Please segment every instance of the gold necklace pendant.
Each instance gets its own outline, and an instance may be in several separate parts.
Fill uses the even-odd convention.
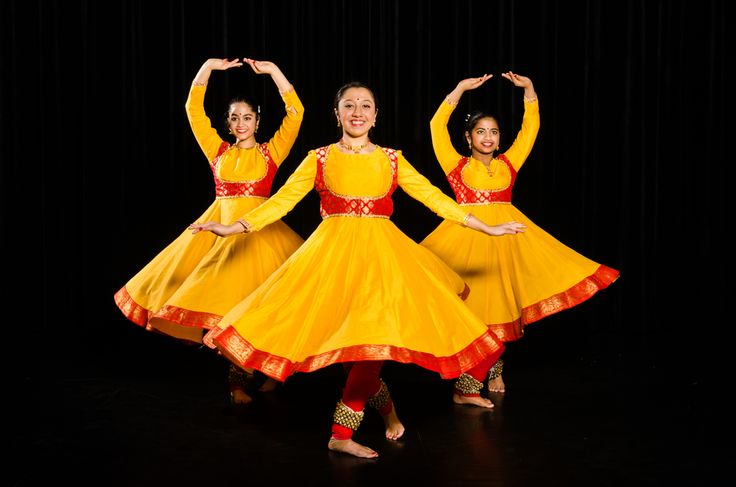
[[[369,144],[367,143],[360,145],[352,146],[354,145],[349,145],[346,143],[341,139],[339,143],[340,146],[357,154],[359,153]]]

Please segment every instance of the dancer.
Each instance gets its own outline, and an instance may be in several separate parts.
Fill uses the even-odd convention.
[[[444,221],[420,243],[440,257],[468,283],[471,291],[466,303],[505,343],[522,337],[526,325],[581,303],[608,286],[619,277],[619,271],[588,259],[564,245],[532,222],[511,203],[511,193],[519,170],[532,150],[540,125],[538,98],[531,79],[509,71],[501,75],[516,86],[524,89],[524,114],[521,128],[511,146],[500,154],[500,132],[497,120],[485,112],[474,112],[467,117],[464,136],[471,154],[464,157],[453,148],[447,128],[449,119],[464,92],[478,88],[491,78],[490,74],[462,80],[441,104],[430,123],[433,148],[459,203],[490,224],[510,220],[522,222],[527,227],[524,233],[513,239],[486,239],[450,221]],[[492,392],[505,392],[502,374],[503,361],[499,360],[488,376],[488,389]]]
[[[143,327],[190,342],[201,343],[204,332],[216,325],[225,313],[257,287],[303,243],[303,239],[283,222],[276,222],[263,232],[230,239],[218,239],[212,234],[193,235],[186,229],[115,294],[115,302],[128,319]],[[209,59],[203,63],[193,81],[185,108],[194,136],[210,164],[215,184],[215,199],[199,219],[229,222],[261,204],[268,198],[276,171],[289,153],[298,134],[305,111],[292,85],[275,63],[244,58],[244,62],[257,74],[270,74],[285,103],[286,114],[276,134],[267,143],[257,143],[256,136],[260,120],[259,105],[238,96],[229,103],[225,123],[234,141],[223,141],[204,111],[204,98],[211,72],[244,66],[239,60]],[[246,392],[246,377],[241,369],[230,366],[229,381],[233,404],[248,404],[252,399]],[[263,390],[274,388],[274,381],[268,381],[261,386]]]
[[[247,298],[233,308],[205,337],[205,342],[217,347],[226,357],[239,366],[253,368],[281,381],[297,372],[311,372],[336,363],[347,363],[349,371],[341,400],[335,409],[329,449],[360,457],[375,458],[378,452],[351,439],[361,422],[366,404],[377,407],[383,416],[388,439],[398,439],[404,432],[379,371],[385,360],[415,364],[438,373],[442,378],[456,378],[453,402],[491,408],[493,403],[480,395],[486,373],[503,351],[503,344],[461,300],[466,284],[436,256],[401,232],[389,219],[393,209],[392,194],[399,185],[405,192],[451,222],[506,240],[524,229],[516,221],[489,226],[459,206],[414,169],[400,151],[375,145],[369,136],[378,112],[373,91],[358,81],[341,86],[335,97],[334,113],[342,134],[340,141],[311,151],[282,187],[268,202],[228,225],[214,221],[191,225],[192,232],[210,231],[222,236],[258,232],[287,213],[313,188],[319,193],[322,222],[297,252]]]

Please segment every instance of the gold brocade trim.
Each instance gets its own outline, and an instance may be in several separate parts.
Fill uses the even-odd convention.
[[[368,214],[356,213],[352,212],[350,213],[333,213],[323,216],[323,220],[333,217],[345,217],[366,218],[379,218],[390,219],[390,216],[375,214]]]
[[[239,335],[231,325],[224,329],[217,327],[209,331],[203,339],[204,343],[212,348],[217,348],[230,360],[243,367],[256,369],[277,380],[283,382],[291,375],[298,372],[312,372],[336,363],[370,360],[389,360],[401,363],[412,363],[439,374],[443,379],[453,379],[487,359],[489,355],[499,354],[503,349],[503,343],[490,331],[486,331],[463,349],[449,356],[439,357],[427,353],[389,345],[355,345],[334,350],[306,358],[298,362],[257,349],[248,341]]]
[[[483,383],[477,380],[468,374],[463,373],[456,381],[454,386],[455,390],[465,396],[475,396],[479,395],[481,390],[483,386]]]
[[[333,423],[349,428],[353,430],[357,430],[364,417],[364,411],[355,411],[346,405],[341,401],[337,402],[336,408],[333,415]]]
[[[525,325],[539,320],[543,318],[559,312],[573,307],[585,301],[590,298],[600,290],[606,288],[618,278],[620,274],[617,270],[611,268],[604,265],[600,265],[594,274],[584,279],[577,284],[564,291],[526,307],[522,311],[522,321]]]
[[[487,206],[501,204],[511,204],[511,202],[509,201],[485,201],[487,202],[467,203],[459,203],[459,206]]]
[[[508,342],[515,341],[522,338],[524,334],[524,325],[520,317],[507,323],[500,323],[486,324],[496,336],[503,342]]]
[[[151,318],[157,318],[172,322],[182,326],[188,326],[209,329],[214,328],[223,317],[220,315],[210,313],[194,311],[170,305],[166,305],[152,315]]]
[[[225,199],[250,198],[255,199],[266,200],[269,198],[267,197],[258,196],[252,195],[238,194],[238,195],[216,196],[216,200]]]
[[[492,332],[503,342],[509,342],[517,340],[523,337],[526,326],[558,312],[571,308],[585,301],[601,290],[605,288],[619,278],[619,271],[601,264],[594,274],[584,279],[569,289],[533,304],[525,307],[520,312],[520,317],[505,323],[486,323]]]
[[[126,317],[128,319],[134,323],[147,329],[149,329],[148,324],[149,311],[134,301],[124,286],[114,296],[114,300],[118,307]]]

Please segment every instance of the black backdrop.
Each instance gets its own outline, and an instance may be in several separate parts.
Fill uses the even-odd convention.
[[[724,209],[730,162],[725,155],[727,101],[732,90],[726,79],[728,18],[725,1],[403,1],[375,0],[157,2],[141,1],[5,1],[0,8],[0,119],[3,258],[6,271],[3,311],[10,348],[33,362],[38,357],[74,356],[95,361],[155,360],[156,351],[144,332],[125,320],[113,303],[113,293],[202,212],[213,198],[212,176],[188,126],[183,106],[192,79],[206,57],[248,57],[276,61],[296,88],[307,112],[297,143],[277,176],[278,188],[311,148],[337,140],[331,110],[333,94],[342,83],[359,78],[375,88],[380,112],[374,142],[401,149],[418,170],[451,194],[431,150],[428,122],[440,102],[461,78],[493,72],[493,80],[463,98],[450,127],[459,139],[461,114],[481,106],[499,115],[505,148],[520,125],[523,92],[499,76],[508,69],[532,77],[539,96],[542,126],[535,148],[519,175],[514,196],[516,205],[539,225],[586,256],[622,271],[620,280],[585,304],[533,325],[520,346],[530,358],[559,359],[626,367],[697,385],[727,342],[726,285],[730,265],[723,235],[730,227]],[[272,134],[284,111],[271,79],[246,69],[212,73],[206,110],[218,119],[231,95],[242,91],[260,100],[263,112],[262,134]],[[393,221],[417,242],[439,223],[439,217],[398,191]],[[317,198],[312,193],[284,219],[305,238],[318,225]]]

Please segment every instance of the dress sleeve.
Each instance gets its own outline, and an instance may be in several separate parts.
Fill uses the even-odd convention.
[[[525,161],[531,151],[536,139],[540,126],[540,121],[538,100],[530,102],[524,102],[524,113],[522,122],[522,126],[510,148],[504,154],[509,160],[516,171],[518,171]]]
[[[204,109],[204,99],[206,90],[206,86],[193,85],[190,90],[185,106],[188,119],[194,135],[200,147],[209,161],[214,159],[223,141],[211,124],[210,120],[207,116]]]
[[[457,165],[462,156],[453,147],[447,126],[450,116],[456,107],[444,100],[430,122],[431,139],[435,155],[439,162],[445,174],[450,173]]]
[[[304,108],[294,89],[283,94],[283,100],[285,104],[286,114],[279,129],[269,142],[269,151],[275,164],[278,166],[286,159],[298,135],[303,118]]]
[[[256,231],[280,219],[293,209],[300,200],[313,188],[316,174],[316,156],[313,150],[307,156],[277,192],[262,204],[244,215],[241,219],[247,223],[250,231]]]
[[[398,152],[398,184],[408,195],[422,203],[438,215],[443,218],[457,223],[464,224],[465,219],[469,212],[464,209],[451,198],[446,195],[438,188],[430,183],[428,179],[422,175]]]

